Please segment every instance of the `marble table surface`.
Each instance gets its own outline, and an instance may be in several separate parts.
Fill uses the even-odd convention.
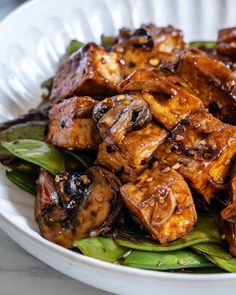
[[[99,290],[88,286],[70,278],[54,270],[38,260],[25,251],[12,240],[0,229],[0,295],[43,295],[41,294],[59,295],[108,295],[108,293]],[[0,19],[10,12],[13,8],[21,2],[20,0],[13,1],[11,0],[0,0]]]
[[[43,295],[41,294],[50,295],[106,295],[107,293],[91,287],[70,278],[54,270],[30,255],[13,241],[0,229],[0,295]]]

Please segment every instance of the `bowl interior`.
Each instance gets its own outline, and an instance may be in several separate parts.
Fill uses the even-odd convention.
[[[206,0],[148,0],[88,0],[84,1],[70,0],[34,0],[25,4],[10,15],[0,25],[0,40],[2,45],[0,53],[0,122],[10,119],[34,107],[39,103],[41,91],[40,84],[54,74],[59,59],[63,54],[70,40],[77,39],[83,42],[93,41],[99,42],[101,34],[115,34],[121,27],[138,27],[141,23],[153,22],[161,26],[171,24],[183,30],[186,40],[215,40],[218,28],[235,25],[236,1]],[[0,226],[21,245],[36,256],[52,266],[75,278],[91,284],[91,279],[81,272],[75,273],[76,268],[79,264],[81,269],[91,273],[96,269],[103,271],[115,273],[114,277],[123,278],[127,275],[141,277],[149,277],[150,281],[159,278],[163,280],[171,278],[175,280],[214,280],[236,278],[235,274],[205,275],[182,275],[138,270],[111,265],[81,256],[48,242],[41,238],[34,220],[34,198],[20,189],[6,179],[4,169],[0,166]],[[105,282],[103,278],[100,283],[93,282],[93,284],[101,288],[105,288]],[[53,260],[48,256],[52,254]],[[113,290],[111,285],[108,290]]]

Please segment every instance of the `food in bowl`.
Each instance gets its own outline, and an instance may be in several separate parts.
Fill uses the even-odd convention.
[[[185,43],[181,31],[170,26],[163,28],[148,23],[135,30],[121,29],[118,36],[102,36],[101,46],[91,42],[85,45],[74,39],[59,63],[55,76],[43,83],[42,103],[35,109],[17,119],[0,124],[0,160],[6,167],[6,176],[23,189],[35,195],[35,218],[42,236],[52,242],[72,250],[77,250],[88,256],[114,263],[145,269],[192,272],[236,272],[236,239],[235,235],[236,213],[235,207],[236,151],[236,73],[235,28],[223,29],[219,33],[217,42],[199,42]]]

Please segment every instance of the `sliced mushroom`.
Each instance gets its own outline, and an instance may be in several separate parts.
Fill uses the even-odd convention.
[[[96,105],[93,111],[93,118],[96,123],[101,135],[106,143],[111,144],[118,144],[124,137],[127,133],[133,129],[138,130],[143,128],[151,121],[152,115],[151,110],[148,104],[141,98],[137,96],[125,94],[112,97],[104,100]]]
[[[51,175],[45,171],[41,172],[38,182],[38,188],[36,204],[36,219],[39,224],[40,231],[45,238],[55,243],[63,246],[69,248],[73,247],[73,243],[77,240],[90,236],[96,236],[110,230],[113,223],[121,210],[122,204],[119,194],[120,181],[115,175],[101,167],[97,166],[93,166],[84,172],[77,171],[71,173],[67,171],[62,172],[53,179]],[[45,199],[51,200],[45,203]]]

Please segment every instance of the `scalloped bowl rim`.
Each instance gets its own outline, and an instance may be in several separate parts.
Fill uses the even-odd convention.
[[[99,269],[109,271],[120,273],[124,273],[131,274],[138,276],[153,278],[160,278],[166,280],[172,279],[178,281],[187,281],[191,280],[200,281],[220,281],[227,280],[236,279],[236,273],[210,274],[195,274],[173,273],[139,269],[134,268],[120,265],[113,264],[105,262],[79,254],[48,241],[41,236],[35,236],[30,232],[23,228],[22,228],[9,219],[0,208],[0,220],[14,230],[16,230],[21,233],[21,235],[27,238],[31,238],[47,248],[57,252],[62,255],[66,256],[70,259],[73,259],[73,263],[76,260],[85,265],[92,266]],[[35,5],[36,5],[43,0],[32,0],[25,3],[20,6],[1,21],[0,26],[0,31],[3,26],[8,26],[8,23],[15,17],[22,12]],[[4,226],[1,226],[2,230],[4,230]]]

